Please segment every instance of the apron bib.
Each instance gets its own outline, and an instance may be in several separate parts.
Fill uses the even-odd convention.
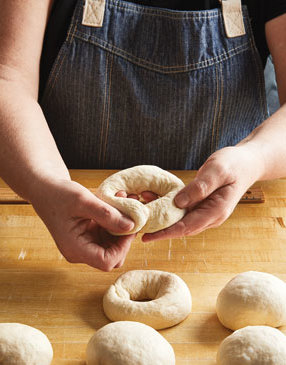
[[[68,168],[97,169],[122,169],[141,164],[153,164],[165,169],[198,169],[215,150],[236,144],[267,118],[267,110],[262,65],[256,48],[246,7],[242,9],[244,31],[231,37],[232,31],[236,32],[238,25],[230,23],[221,9],[198,11],[178,11],[138,5],[120,0],[107,0],[101,4],[97,27],[92,24],[92,16],[82,0],[78,0],[66,39],[60,50],[51,72],[40,104],[61,154]]]

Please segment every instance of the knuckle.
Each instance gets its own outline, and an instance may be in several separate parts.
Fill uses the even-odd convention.
[[[207,194],[207,183],[203,180],[199,179],[195,179],[197,180],[194,180],[194,185],[196,192],[196,194],[199,199],[203,199]]]
[[[97,268],[101,270],[101,271],[108,272],[112,271],[112,270],[114,266],[113,260],[110,259],[108,255],[104,254],[106,255],[101,255],[96,257],[96,258],[90,265]]]
[[[111,272],[113,270],[113,266],[107,265],[106,264],[103,268],[103,271],[107,272]]]
[[[111,263],[105,262],[102,262],[96,266],[101,270],[105,272],[111,272],[113,268],[113,265]]]
[[[71,249],[70,250],[70,245],[67,241],[55,239],[55,242],[59,250],[66,261],[70,263],[78,263],[80,262],[75,250]]]
[[[74,256],[69,255],[65,255],[65,258],[67,262],[72,263],[79,263],[80,261]]]
[[[102,206],[100,210],[100,217],[105,220],[110,220],[112,215],[112,214],[109,208],[105,206]]]
[[[178,227],[176,227],[177,229],[177,233],[179,236],[183,236],[188,235],[189,230],[190,230],[189,228],[184,221],[179,221],[181,222],[178,222],[176,226]]]
[[[80,191],[76,191],[74,194],[72,204],[78,208],[80,210],[78,211],[85,210],[85,207],[87,207],[89,203],[89,201],[86,196],[85,194],[84,194]]]
[[[227,181],[231,181],[234,180],[234,175],[235,173],[233,167],[231,167],[225,160],[223,164],[220,160],[215,160],[214,162],[214,166],[217,177],[221,180]]]

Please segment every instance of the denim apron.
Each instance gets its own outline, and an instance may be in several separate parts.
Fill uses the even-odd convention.
[[[242,9],[245,34],[237,37],[227,37],[221,8],[201,11],[178,11],[139,5],[121,0],[106,0],[102,26],[96,27],[82,24],[84,0],[78,0],[66,39],[60,50],[51,72],[40,104],[64,161],[69,168],[106,169],[121,169],[140,164],[153,164],[165,169],[198,169],[212,152],[225,146],[234,145],[246,136],[267,117],[267,110],[262,66],[255,44],[246,7]]]

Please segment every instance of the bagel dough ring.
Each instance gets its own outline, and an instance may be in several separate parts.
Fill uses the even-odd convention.
[[[217,365],[286,365],[286,336],[281,332],[278,329],[266,326],[248,326],[238,330],[223,340],[219,347],[217,354]]]
[[[124,321],[107,324],[97,331],[92,337],[88,343],[86,353],[87,365],[149,365],[153,364],[160,365],[175,365],[175,357],[173,348],[165,338],[152,328],[141,323],[135,322]]]
[[[130,234],[138,232],[151,233],[168,227],[179,221],[184,215],[187,210],[176,207],[173,200],[176,195],[185,185],[180,179],[171,173],[156,166],[148,165],[141,165],[125,169],[114,174],[105,179],[97,189],[96,194],[100,199],[106,202],[128,216],[135,222],[134,229],[123,234]],[[119,190],[123,190],[128,193],[139,194],[143,191],[151,191],[157,194],[159,198],[144,205],[143,203],[135,199],[114,196]]]
[[[253,271],[249,271],[239,274],[229,281],[219,294],[217,299],[216,308],[217,314],[220,321],[225,327],[235,330],[250,325],[265,325],[273,327],[278,327],[286,324],[286,286],[285,282],[275,276],[268,273]]]
[[[50,342],[45,334],[39,330],[30,326],[18,323],[0,323],[0,363],[4,365],[50,365],[53,358],[53,350]]]
[[[103,308],[106,315],[111,321],[136,321],[144,323],[156,329],[161,329],[173,326],[184,320],[191,312],[192,302],[191,294],[187,285],[180,277],[175,274],[162,271],[152,270],[133,270],[125,273],[118,278],[113,285],[111,285],[105,293],[103,299]]]

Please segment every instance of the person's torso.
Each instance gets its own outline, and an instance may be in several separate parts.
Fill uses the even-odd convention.
[[[140,164],[152,164],[167,169],[197,169],[213,151],[228,145],[233,145],[246,136],[267,117],[261,61],[255,46],[246,6],[243,10],[246,35],[230,38],[226,36],[220,8],[200,11],[182,11],[154,7],[117,0],[107,0],[102,27],[84,26],[82,22],[84,0],[77,0],[77,6],[65,40],[55,61],[40,102],[52,132],[65,161],[70,168],[124,168]]]
[[[49,73],[61,46],[66,37],[68,29],[75,6],[77,0],[54,0],[52,11],[49,20],[46,31],[41,64],[40,87],[40,96],[44,88],[49,74]],[[255,41],[264,67],[269,52],[266,41],[264,27],[265,22],[273,17],[286,12],[286,1],[274,0],[270,2],[267,0],[243,0],[242,3],[248,7],[250,18]],[[192,11],[204,10],[208,10],[220,7],[219,0],[132,0],[133,3],[162,8],[178,10],[188,10]]]

